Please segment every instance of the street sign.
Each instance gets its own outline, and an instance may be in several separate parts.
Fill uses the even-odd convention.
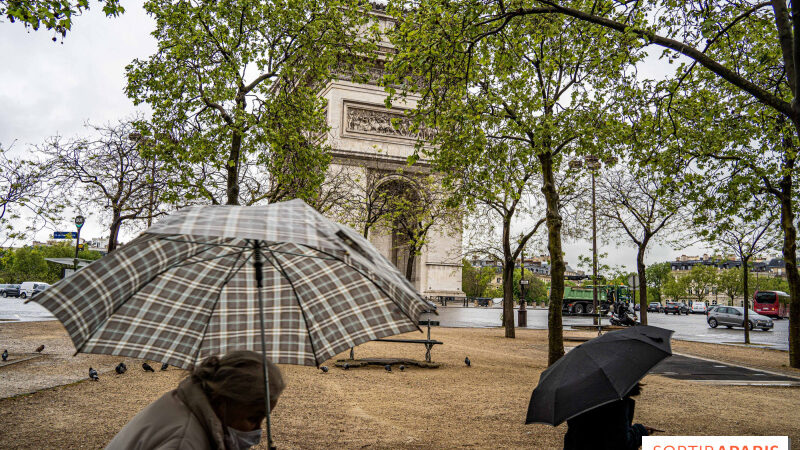
[[[521,280],[520,283],[522,285],[528,285],[529,283],[529,281],[527,280]]]
[[[53,239],[76,239],[77,237],[77,232],[63,232],[57,231],[53,233]]]
[[[632,289],[637,290],[639,287],[639,281],[638,274],[630,274],[628,278],[628,284]]]
[[[83,216],[80,215],[75,218],[75,224],[78,229],[79,229],[84,225],[85,219]]]

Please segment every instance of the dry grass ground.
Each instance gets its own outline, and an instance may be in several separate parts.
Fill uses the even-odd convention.
[[[344,371],[327,364],[331,369],[327,375],[312,367],[281,366],[288,384],[273,417],[275,438],[280,448],[453,448],[458,447],[559,448],[566,426],[523,425],[530,394],[546,364],[546,331],[518,330],[516,340],[505,339],[500,329],[460,329],[434,328],[432,337],[446,343],[434,349],[434,360],[443,363],[439,369],[412,368],[388,373],[378,366]],[[83,382],[0,400],[0,426],[3,448],[101,448],[138,411],[176,385],[186,372],[172,368],[166,372],[144,373],[138,361],[126,361],[132,370],[120,377],[112,372],[113,365],[122,358],[87,356],[74,366],[94,364],[101,368],[101,382]],[[800,422],[796,413],[800,400],[800,388],[712,386],[695,384],[650,375],[643,380],[647,385],[637,402],[636,421],[665,430],[670,434],[709,435],[751,434],[788,435],[795,441],[800,440]],[[406,357],[420,359],[424,353],[422,346],[374,342],[356,348],[356,357]],[[5,378],[50,376],[42,371],[60,369],[70,357],[66,353],[42,357],[55,362],[49,369],[24,362],[0,369]],[[733,353],[726,348],[719,354],[702,346],[694,349],[706,356],[722,359],[733,357],[769,366],[781,367],[782,362],[768,362],[779,355],[764,355],[760,349],[738,348]],[[20,336],[39,328],[58,335],[58,323],[51,322],[35,324],[0,324],[0,340],[9,335]],[[674,350],[687,353],[692,349],[676,341]],[[468,369],[462,361],[468,355],[474,364]]]

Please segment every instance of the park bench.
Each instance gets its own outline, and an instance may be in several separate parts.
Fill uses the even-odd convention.
[[[432,340],[430,336],[430,326],[438,326],[440,322],[432,320],[422,320],[418,322],[420,326],[427,325],[427,339],[394,339],[384,338],[372,340],[379,342],[389,342],[411,344],[421,344],[425,346],[426,350],[425,357],[425,361],[429,363],[431,362],[431,351],[434,345],[442,345],[443,341]],[[350,348],[350,359],[354,361],[354,348]]]

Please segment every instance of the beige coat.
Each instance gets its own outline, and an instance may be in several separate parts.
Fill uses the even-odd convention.
[[[178,388],[167,393],[138,413],[114,438],[106,448],[111,450],[182,449],[202,450],[209,449],[225,449],[223,427],[213,410],[206,395],[199,386],[188,378],[181,382]]]

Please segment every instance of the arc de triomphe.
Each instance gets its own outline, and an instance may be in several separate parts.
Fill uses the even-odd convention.
[[[361,83],[352,82],[346,75],[340,75],[337,80],[329,82],[319,94],[327,100],[327,121],[330,128],[326,138],[333,152],[330,172],[345,172],[362,186],[370,180],[398,180],[398,170],[402,170],[411,180],[415,174],[426,174],[430,170],[424,160],[409,168],[406,158],[413,153],[418,137],[404,126],[393,127],[392,120],[403,122],[403,108],[396,106],[388,110],[385,105],[386,93],[377,83],[382,74],[380,63],[369,69],[367,82]],[[421,294],[427,296],[464,296],[461,286],[461,252],[462,236],[461,229],[456,226],[434,225],[428,233],[427,244],[416,257],[411,281]],[[409,252],[403,252],[396,235],[390,230],[378,227],[369,232],[369,240],[404,273]],[[392,19],[376,9],[371,14],[383,30],[392,24]],[[382,42],[380,47],[383,52],[391,51],[388,42]],[[414,105],[413,97],[403,107],[411,109]]]

